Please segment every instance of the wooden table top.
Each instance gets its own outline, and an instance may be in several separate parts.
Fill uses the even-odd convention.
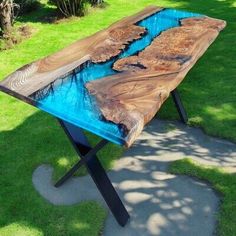
[[[151,120],[172,91],[178,86],[188,72],[216,38],[220,32],[226,25],[225,21],[212,18],[202,15],[154,6],[150,6],[133,16],[127,17],[92,35],[76,42],[54,54],[26,65],[15,71],[0,82],[0,90],[35,106],[57,117],[96,134],[115,143],[129,147],[143,130],[144,126]]]

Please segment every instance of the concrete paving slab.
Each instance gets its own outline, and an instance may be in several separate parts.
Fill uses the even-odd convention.
[[[179,122],[173,122],[154,119],[146,128],[135,144],[128,151],[128,155],[132,156],[135,155],[145,156],[154,155],[162,162],[167,162],[181,159],[184,157],[189,157],[196,161],[205,165],[211,165],[220,167],[231,172],[236,172],[236,144],[230,142],[222,139],[212,137],[207,135],[200,129],[187,126]]]
[[[131,220],[124,228],[119,226],[116,222],[114,218],[110,213],[106,221],[104,231],[105,236],[157,235],[166,236],[174,235],[189,236],[199,235],[204,236],[213,235],[215,227],[217,210],[219,203],[219,199],[212,189],[204,183],[190,178],[186,176],[177,176],[167,173],[167,169],[170,162],[187,156],[204,164],[220,166],[224,166],[231,171],[235,171],[236,161],[236,145],[226,141],[209,137],[199,129],[187,127],[177,122],[172,122],[153,120],[133,146],[133,147],[126,151],[123,157],[116,162],[113,170],[108,172],[110,178],[131,216]],[[53,170],[50,166],[42,165],[36,169],[33,175],[33,183],[37,191],[46,199],[53,204],[58,205],[69,205],[88,200],[94,200],[100,203],[107,208],[95,185],[89,176],[71,178],[64,185],[59,188],[54,187],[52,181],[52,176]]]

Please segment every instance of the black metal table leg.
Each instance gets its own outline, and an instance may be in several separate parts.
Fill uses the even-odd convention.
[[[55,185],[57,187],[62,184],[76,172],[76,170],[84,164],[96,185],[103,197],[109,208],[120,225],[123,226],[126,224],[130,216],[129,215],[107,175],[106,172],[100,163],[96,155],[96,153],[108,143],[105,139],[100,142],[93,148],[91,148],[88,141],[83,132],[80,128],[73,125],[65,121],[59,120],[60,124],[67,135],[79,156],[80,156],[81,160],[74,165]]]
[[[96,156],[92,157],[94,158],[90,158],[90,160],[86,162],[86,166],[97,187],[102,195],[107,204],[117,221],[121,226],[125,226],[125,225],[130,217],[127,211],[119,197],[116,191],[110,181],[105,171]]]
[[[171,94],[173,99],[178,112],[180,117],[181,121],[186,124],[188,120],[188,117],[183,105],[179,94],[177,90],[178,89],[176,89],[172,91]]]

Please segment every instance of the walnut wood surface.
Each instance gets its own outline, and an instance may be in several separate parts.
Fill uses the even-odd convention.
[[[181,21],[181,26],[170,29],[164,32],[159,36],[155,38],[151,44],[136,56],[132,56],[118,60],[114,64],[113,69],[124,72],[98,80],[87,83],[86,86],[90,92],[95,96],[102,113],[107,120],[123,125],[127,133],[126,142],[126,146],[129,147],[141,132],[145,124],[150,121],[159,109],[162,104],[167,98],[170,92],[176,88],[183,79],[187,73],[218,35],[219,31],[225,27],[224,21],[206,17],[201,17],[197,18],[188,18]]]
[[[149,6],[140,12],[132,16],[127,17],[113,24],[108,28],[98,32],[93,35],[78,41],[56,53],[45,58],[39,60],[28,65],[24,66],[13,73],[0,83],[0,89],[7,91],[11,91],[12,94],[19,94],[26,97],[41,89],[57,79],[65,76],[80,65],[87,61],[100,62],[106,61],[113,57],[118,55],[123,48],[130,42],[141,37],[145,30],[144,28],[135,25],[133,24],[164,8],[153,6]]]

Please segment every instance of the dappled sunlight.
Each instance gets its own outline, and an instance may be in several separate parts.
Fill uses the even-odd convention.
[[[80,220],[71,222],[70,227],[74,228],[75,230],[88,229],[92,226],[87,223],[83,222],[79,222],[79,221]]]
[[[164,135],[165,128],[160,120],[156,125],[150,124],[152,128],[146,129],[146,133],[141,137],[134,147],[127,151],[124,157],[117,163],[118,167],[114,169],[115,173],[111,173],[111,177],[121,196],[123,196],[125,204],[131,214],[134,222],[131,221],[126,232],[140,232],[144,228],[153,234],[162,235],[165,233],[169,235],[177,235],[179,231],[181,235],[190,235],[196,230],[194,222],[190,223],[192,219],[196,218],[200,220],[203,216],[201,227],[208,227],[210,216],[215,214],[211,205],[214,201],[214,195],[211,189],[203,183],[166,173],[162,171],[168,163],[174,159],[169,156],[173,153],[177,159],[179,155],[183,157],[181,153],[176,154],[176,149],[183,148],[178,146],[176,141],[172,151],[172,143],[169,147],[165,141],[167,134]],[[184,143],[187,135],[183,129],[177,136],[179,141]],[[151,138],[158,143],[158,147],[150,145],[146,153],[146,144]],[[167,147],[165,156],[159,154],[157,151]],[[201,196],[196,196],[193,192],[197,189],[201,192]],[[115,230],[114,235],[118,235],[119,230]],[[204,146],[204,153],[205,153],[208,145]],[[207,202],[198,198],[207,198]],[[206,232],[202,233],[197,232],[202,235],[208,234]],[[108,220],[108,225],[111,224],[112,220]],[[206,140],[199,137],[204,143]],[[123,162],[123,171],[120,167]],[[211,155],[213,150],[208,150]],[[195,142],[199,141],[191,137]],[[178,131],[179,127],[172,132]],[[201,155],[204,160],[205,154]],[[139,227],[138,222],[142,222]],[[141,167],[142,171],[138,171]],[[138,169],[134,166],[139,166]],[[208,199],[208,194],[211,195]],[[185,148],[187,150],[188,144]],[[141,158],[141,152],[143,155]]]
[[[223,121],[227,122],[227,120],[234,120],[236,125],[236,107],[235,103],[225,103],[218,106],[205,106],[204,108],[204,112],[208,113],[208,115],[214,117],[214,119],[220,121],[225,122]]]
[[[156,171],[152,171],[152,174],[151,175],[153,179],[160,180],[172,179],[176,177],[175,176],[170,174],[167,174],[162,172]]]
[[[145,130],[133,147],[126,151],[123,157],[115,162],[113,170],[109,171],[108,174],[114,186],[131,216],[131,220],[125,228],[119,227],[113,216],[110,213],[105,225],[104,235],[108,235],[111,231],[113,236],[124,234],[129,235],[145,235],[145,233],[153,234],[158,231],[160,236],[164,234],[171,235],[188,235],[192,234],[211,235],[214,230],[216,211],[218,208],[218,199],[210,187],[204,183],[187,177],[166,173],[169,163],[173,161],[187,156],[202,163],[206,163],[221,166],[229,166],[236,169],[236,146],[229,142],[208,137],[201,130],[188,127],[176,122],[166,122],[158,120],[153,120]],[[107,207],[91,178],[87,176],[69,179],[64,185],[59,188],[55,188],[52,184],[51,180],[53,172],[52,168],[48,166],[40,166],[35,170],[33,178],[34,185],[41,195],[55,204],[60,205],[68,205],[87,200],[95,200],[101,203],[106,209]],[[167,131],[169,126],[171,130]]]
[[[148,230],[150,233],[151,234],[156,235],[160,235],[161,233],[160,227],[168,227],[168,223],[166,219],[160,214],[158,213],[154,213],[156,214],[153,214],[148,218],[147,223]],[[158,221],[158,225],[157,223]]]
[[[15,222],[0,228],[0,235],[5,236],[17,235],[18,236],[31,236],[33,235],[38,236],[42,236],[45,234],[42,231],[34,227],[27,224],[25,224],[22,222]]]
[[[138,157],[144,160],[152,158],[155,156],[159,156],[159,161],[172,161],[187,156],[193,159],[198,161],[203,164],[212,165],[216,165],[222,167],[232,167],[236,169],[236,148],[234,144],[223,140],[211,138],[206,135],[199,129],[189,127],[176,122],[167,122],[167,125],[165,122],[158,120],[154,120],[147,126],[142,135],[134,146],[142,146],[142,152],[136,153],[135,149],[129,151],[130,154],[135,155],[139,155],[142,153],[143,157]],[[166,128],[168,123],[176,124],[175,125],[176,128],[171,131],[167,131]]]
[[[57,164],[60,166],[65,167],[69,167],[70,163],[68,159],[64,157],[63,157],[59,159],[58,158]]]
[[[142,202],[150,200],[153,196],[149,194],[138,192],[134,192],[136,191],[132,192],[131,192],[124,195],[124,197],[125,201],[132,205],[139,204]]]
[[[204,231],[207,227],[210,231],[210,225],[214,219],[214,205],[217,201],[212,190],[208,186],[203,183],[183,177],[176,176],[162,171],[163,165],[166,167],[170,160],[162,161],[164,157],[156,154],[154,150],[161,149],[154,147],[149,147],[150,153],[140,157],[140,153],[145,153],[146,146],[143,146],[143,143],[138,143],[136,147],[132,148],[125,153],[124,157],[115,164],[115,168],[109,174],[112,181],[129,212],[131,215],[131,221],[123,231],[113,227],[113,235],[118,235],[122,233],[129,235],[135,232],[139,235],[145,234],[147,232],[152,235],[191,235],[195,234],[207,235],[209,231],[201,234],[199,230],[196,226],[198,221]],[[104,235],[107,235],[108,230],[115,225],[112,215],[107,221]],[[201,192],[201,195],[197,195],[195,191]],[[119,167],[123,162],[123,169]]]
[[[213,228],[218,201],[212,190],[204,183],[185,177],[179,177],[157,170],[161,168],[161,163],[156,156],[156,160],[147,158],[144,162],[145,156],[142,160],[134,155],[131,156],[135,160],[135,164],[131,161],[127,163],[126,156],[129,160],[130,155],[125,153],[125,156],[116,162],[123,164],[123,169],[118,166],[117,170],[115,166],[108,174],[118,193],[130,214],[132,218],[125,228],[121,228],[110,213],[105,225],[104,235],[111,235],[107,232],[112,232],[113,236],[126,235],[145,235],[145,231],[153,234],[158,231],[160,235],[166,233],[171,236],[175,231],[175,235],[179,234],[184,235],[196,234],[200,231],[197,226],[201,225],[204,235],[210,235],[209,232],[213,232]],[[56,188],[52,185],[51,180],[53,168],[45,166],[39,166],[34,173],[33,181],[36,188],[43,197],[57,205],[66,205],[87,200],[95,200],[101,203],[106,209],[107,207],[91,178],[88,176],[72,178],[59,188]],[[142,166],[142,171],[138,170],[134,165]],[[156,166],[156,170],[150,170],[150,166]]]
[[[147,180],[131,180],[133,181],[127,180],[125,180],[121,182],[120,181],[119,185],[118,185],[120,189],[125,191],[127,189],[132,190],[139,189],[141,185],[143,190],[144,189],[152,188],[156,187],[156,184],[154,184]],[[138,171],[137,170],[136,168],[136,171],[137,172],[140,172]],[[164,187],[163,185],[162,187]]]

